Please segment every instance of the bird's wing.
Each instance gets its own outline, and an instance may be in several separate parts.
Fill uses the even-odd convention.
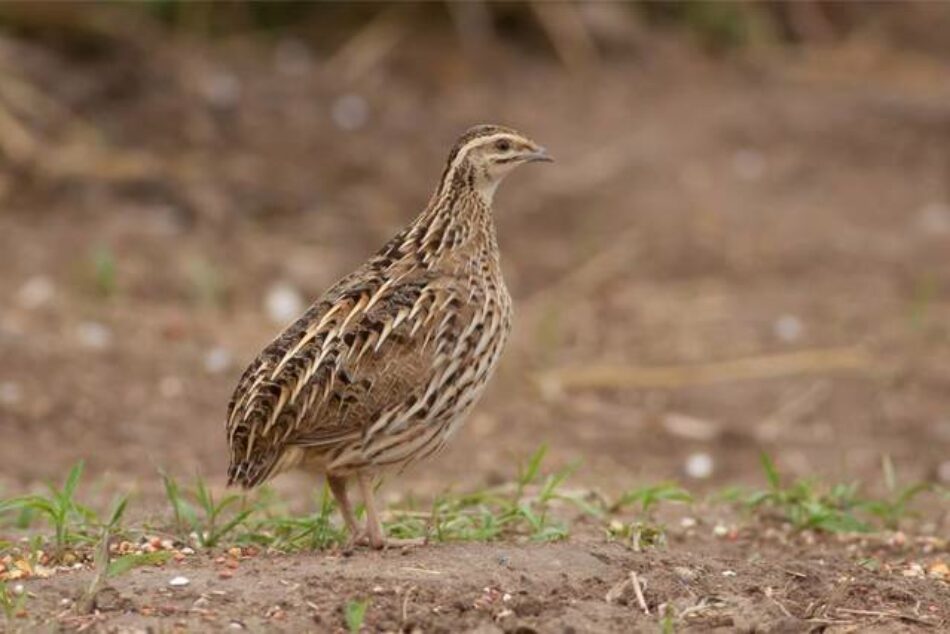
[[[386,276],[353,274],[339,283],[264,350],[243,375],[230,402],[227,427],[232,456],[229,480],[252,487],[274,473],[284,449],[291,446],[336,449],[364,445],[390,424],[405,425],[408,419],[423,412],[431,389],[451,365],[452,352],[472,315],[470,291],[454,279],[421,271]]]

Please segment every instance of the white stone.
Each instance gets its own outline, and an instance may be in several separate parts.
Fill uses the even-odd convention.
[[[182,587],[186,586],[190,584],[190,580],[186,577],[182,576],[176,576],[169,581],[168,584],[173,587]]]
[[[296,288],[285,282],[278,282],[268,290],[265,300],[265,306],[268,317],[274,323],[280,325],[286,325],[296,318],[303,312],[304,304],[303,298]]]
[[[331,108],[331,117],[334,123],[340,128],[346,131],[355,131],[365,126],[369,118],[370,111],[368,103],[362,96],[354,94],[346,94],[335,100]]]
[[[801,321],[796,315],[786,314],[779,317],[773,325],[773,329],[775,336],[784,342],[789,343],[793,342],[799,339],[803,333],[804,327]]]
[[[710,454],[703,452],[697,452],[688,456],[684,468],[686,474],[690,477],[698,479],[705,479],[711,476],[715,467],[713,458]]]
[[[76,335],[80,344],[85,347],[99,350],[107,348],[111,345],[113,337],[112,331],[106,326],[100,323],[91,321],[79,323],[76,329]]]
[[[226,72],[217,72],[207,77],[201,86],[202,93],[209,104],[217,108],[224,109],[233,108],[239,102],[241,95],[241,84],[239,79],[233,74]]]
[[[227,370],[231,367],[233,359],[231,352],[226,348],[218,346],[210,350],[205,354],[204,361],[205,368],[208,373],[214,374],[218,374]]]
[[[18,383],[11,381],[8,381],[0,383],[0,404],[8,406],[16,405],[22,398],[22,388]]]
[[[29,309],[37,309],[49,303],[52,299],[55,293],[55,287],[51,279],[42,275],[38,275],[30,278],[21,286],[17,294],[18,303],[24,308]]]

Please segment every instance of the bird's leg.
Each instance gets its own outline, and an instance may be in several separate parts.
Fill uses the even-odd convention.
[[[361,532],[347,494],[347,481],[345,477],[327,475],[327,481],[332,494],[337,502],[341,514],[345,524],[351,537],[349,542],[354,543],[361,539]]]
[[[366,511],[366,535],[371,548],[380,549],[387,547],[401,547],[418,546],[427,543],[427,538],[399,538],[385,537],[379,515],[376,508],[372,477],[362,472],[357,475]]]
[[[375,503],[375,493],[373,489],[372,477],[368,474],[364,472],[359,472],[357,476],[363,499],[366,512],[366,532],[370,546],[375,549],[381,549],[386,545],[386,541]]]

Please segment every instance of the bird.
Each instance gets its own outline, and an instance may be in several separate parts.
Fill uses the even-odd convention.
[[[298,469],[324,476],[350,536],[349,544],[382,548],[395,543],[385,537],[374,496],[374,481],[390,468],[403,469],[441,450],[479,399],[503,352],[512,323],[512,302],[503,278],[492,205],[498,184],[519,165],[553,160],[545,148],[513,129],[498,125],[479,125],[466,130],[452,147],[438,184],[422,212],[357,269],[339,280],[254,358],[240,378],[228,406],[226,429],[230,455],[227,484],[251,489],[280,473]],[[365,508],[365,528],[360,528],[346,489],[355,479]]]

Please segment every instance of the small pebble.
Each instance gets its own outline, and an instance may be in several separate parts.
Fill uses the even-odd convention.
[[[340,128],[346,131],[355,131],[363,127],[367,123],[369,116],[369,107],[367,102],[362,96],[354,94],[348,94],[340,97],[333,103],[331,110],[331,116],[334,123]]]
[[[759,179],[764,175],[766,168],[766,159],[762,153],[753,149],[743,149],[736,152],[733,157],[733,168],[735,173],[740,179],[748,181],[754,181]]]
[[[682,580],[688,582],[696,580],[699,576],[698,572],[690,568],[683,566],[677,566],[673,568],[674,574]]]
[[[22,307],[30,310],[39,308],[49,303],[52,299],[55,293],[55,288],[53,283],[49,277],[38,275],[30,278],[21,286],[17,294],[17,298],[18,302]]]
[[[292,321],[303,311],[304,301],[298,290],[287,282],[278,282],[269,289],[265,298],[265,307],[267,315],[272,322],[279,325],[284,325]]]
[[[87,321],[79,324],[76,329],[76,335],[80,344],[87,348],[101,350],[110,346],[113,338],[112,331],[106,326],[97,322]]]
[[[233,358],[231,352],[226,348],[220,346],[211,349],[205,354],[204,361],[205,370],[211,374],[219,374],[227,370],[231,367]]]
[[[697,479],[705,479],[710,477],[714,470],[714,459],[710,454],[703,452],[698,452],[692,454],[687,458],[684,469],[688,476]]]
[[[208,104],[217,109],[225,110],[234,108],[239,102],[241,95],[241,84],[239,79],[233,74],[226,72],[219,72],[211,75],[201,84],[201,91]]]
[[[21,387],[18,383],[11,381],[6,381],[1,383],[0,384],[0,404],[7,406],[13,406],[20,402],[22,395],[22,391]]]
[[[947,460],[940,463],[937,467],[937,478],[941,483],[946,484],[950,484],[950,460]]]
[[[737,572],[730,570],[725,570],[722,572],[722,576],[727,577],[733,577],[737,576]]]
[[[950,234],[950,204],[942,202],[930,202],[920,209],[917,215],[917,226],[923,233],[940,236]]]
[[[773,331],[776,337],[782,341],[788,343],[794,342],[800,338],[803,332],[803,325],[800,319],[796,315],[785,314],[778,318],[773,325]]]
[[[173,587],[182,587],[186,586],[190,584],[190,580],[186,577],[182,576],[176,576],[169,581],[168,584]]]
[[[945,561],[939,561],[929,566],[927,573],[929,577],[944,580],[950,580],[950,567]]]

